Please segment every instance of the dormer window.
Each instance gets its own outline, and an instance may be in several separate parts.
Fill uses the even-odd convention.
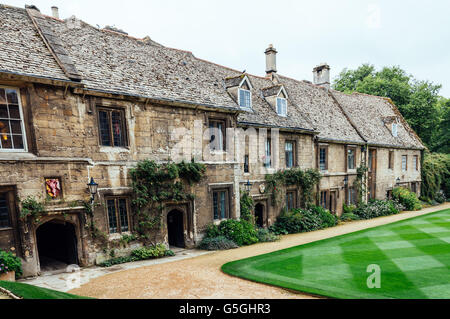
[[[239,91],[239,106],[243,108],[250,108],[252,107],[251,98],[251,94],[250,90],[244,89],[245,88],[240,88]]]
[[[287,116],[287,102],[286,98],[281,97],[277,97],[277,114],[280,116]]]
[[[398,137],[398,125],[397,123],[393,123],[392,126],[392,134],[394,137]]]

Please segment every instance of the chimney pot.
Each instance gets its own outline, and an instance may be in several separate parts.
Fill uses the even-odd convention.
[[[276,63],[276,54],[278,53],[274,47],[273,48],[273,44],[269,44],[268,48],[265,50],[266,58],[266,74],[269,75],[270,75],[277,72]]]
[[[52,11],[52,16],[55,18],[59,19],[59,8],[55,6],[53,6],[51,7]]]
[[[327,90],[330,89],[330,66],[326,63],[325,62],[320,64],[313,69],[313,83],[320,86],[325,87]]]

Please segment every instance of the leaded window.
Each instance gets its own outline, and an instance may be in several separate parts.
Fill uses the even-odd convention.
[[[287,116],[287,99],[278,97],[277,100],[277,114],[281,116]]]
[[[0,87],[0,151],[26,151],[24,125],[20,103],[18,92],[14,89]]]
[[[293,141],[286,141],[285,144],[285,148],[286,166],[287,168],[291,168],[294,167],[295,163],[294,158],[294,145],[295,145]]]
[[[296,192],[294,191],[290,191],[286,193],[286,206],[287,210],[292,210],[296,208]]]
[[[216,120],[209,120],[210,138],[210,146],[211,150],[217,151],[221,151],[225,150],[225,123],[224,121]]]
[[[272,163],[271,162],[271,141],[269,137],[267,140],[266,138],[265,149],[265,153],[264,166],[268,168],[270,168]]]
[[[321,171],[326,171],[328,168],[328,163],[327,159],[328,151],[327,147],[320,147],[319,150],[319,167]]]
[[[102,146],[119,147],[126,147],[127,145],[126,133],[125,124],[125,115],[123,110],[117,109],[108,109],[102,108],[98,110],[99,128],[100,142]]]
[[[407,155],[403,155],[402,158],[402,171],[407,171],[407,160],[408,156]]]
[[[250,90],[243,89],[239,89],[239,103],[240,107],[245,108],[250,108],[252,107],[251,102],[251,94]]]
[[[349,169],[355,169],[356,164],[355,149],[353,148],[349,148],[347,152],[348,152],[347,157],[348,170]]]
[[[109,230],[110,233],[119,233],[126,232],[130,231],[130,227],[127,198],[116,197],[118,198],[108,198],[107,201],[108,216]]]
[[[222,190],[217,190],[213,191],[213,211],[214,219],[216,220],[225,219],[229,218],[228,199],[228,191],[229,190],[226,189]]]

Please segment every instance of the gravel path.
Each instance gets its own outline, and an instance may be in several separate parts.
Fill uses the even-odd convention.
[[[258,244],[233,250],[212,253],[193,258],[113,273],[92,280],[79,288],[69,292],[85,296],[100,298],[114,298],[125,299],[132,298],[145,299],[149,298],[168,299],[178,298],[183,299],[209,298],[213,299],[250,298],[255,299],[274,298],[315,298],[306,294],[294,292],[229,276],[221,272],[220,268],[224,263],[270,252],[344,234],[389,223],[425,214],[444,209],[450,208],[450,202],[442,205],[425,209],[418,212],[407,212],[397,215],[379,218],[367,221],[356,221],[320,231],[284,236],[279,242]]]

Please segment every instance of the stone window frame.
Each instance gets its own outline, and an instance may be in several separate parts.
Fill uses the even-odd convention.
[[[391,150],[390,152],[389,150],[388,157],[388,169],[394,169],[395,161],[395,152]]]
[[[355,146],[347,146],[345,149],[345,155],[346,171],[354,171],[356,168],[357,147]],[[352,168],[348,167],[350,166],[349,157],[349,151],[353,151],[353,166]]]
[[[26,153],[29,151],[28,148],[28,142],[25,121],[25,116],[22,103],[22,99],[21,92],[20,88],[2,85],[0,85],[0,88],[6,90],[14,90],[16,93],[18,101],[18,103],[20,118],[22,134],[21,133],[22,137],[23,149],[4,149],[0,146],[0,152],[9,153]]]
[[[121,148],[128,149],[130,146],[129,142],[129,138],[126,107],[116,106],[111,106],[107,105],[97,104],[95,113],[97,118],[98,142],[100,147],[104,147]],[[123,138],[124,146],[114,146],[113,128],[111,124],[110,127],[110,141],[112,145],[103,145],[100,130],[100,119],[99,112],[103,110],[110,113],[114,111],[120,111],[122,122]],[[110,125],[112,122],[112,118],[110,115]]]
[[[292,140],[286,139],[284,144],[285,144],[284,150],[285,152],[285,164],[286,168],[291,168],[298,167],[297,156],[297,142],[296,140]],[[287,143],[291,143],[292,145],[292,149],[293,165],[290,167],[288,167],[287,162],[286,149],[286,145]]]
[[[413,160],[414,158],[414,171],[419,171],[419,157],[418,155],[414,155]]]
[[[227,144],[226,142],[227,136],[226,134],[228,126],[228,122],[226,118],[225,118],[208,117],[207,125],[207,129],[211,129],[211,126],[210,128],[212,122],[218,123],[222,123],[222,149],[213,149],[212,146],[211,141],[212,133],[210,130],[210,140],[209,142],[210,146],[210,150],[213,152],[225,152],[226,150]]]
[[[408,155],[402,155],[401,168],[403,172],[407,172],[408,170]],[[403,165],[403,164],[405,164],[405,169]],[[405,162],[404,160],[405,158]]]
[[[231,201],[232,197],[232,186],[230,185],[216,185],[218,186],[211,187],[211,192],[212,214],[212,218],[214,222],[219,222],[225,220],[232,219],[231,209],[232,205]],[[225,192],[226,196],[225,197],[225,209],[226,211],[225,215],[225,219],[218,215],[218,218],[215,218],[214,205],[214,195],[215,193],[219,193],[221,192]]]
[[[105,195],[104,198],[105,204],[106,220],[107,230],[109,235],[122,234],[124,234],[131,233],[133,228],[131,215],[130,198],[129,196],[125,195]],[[122,231],[121,226],[120,216],[118,208],[118,200],[120,199],[125,199],[126,201],[127,216],[128,224],[128,230],[126,231]],[[111,232],[110,224],[109,220],[108,201],[110,200],[114,200],[115,204],[115,212],[117,224],[117,231],[115,232]]]
[[[318,163],[319,169],[321,172],[328,171],[328,159],[329,149],[329,145],[319,145],[318,150]],[[326,150],[325,151],[325,159],[324,168],[322,169],[320,160],[321,154],[320,154],[322,149]]]
[[[349,186],[346,193],[346,205],[357,205],[358,200],[357,195],[357,193],[355,187],[351,186]]]

